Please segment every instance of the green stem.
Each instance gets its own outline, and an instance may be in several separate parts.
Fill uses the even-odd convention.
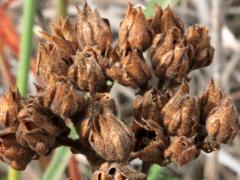
[[[23,26],[21,39],[20,50],[20,59],[18,72],[17,77],[17,83],[21,96],[25,96],[27,92],[28,78],[30,60],[32,52],[32,41],[33,29],[34,19],[36,12],[36,6],[38,1],[36,0],[25,0],[24,3],[23,22]]]
[[[19,67],[17,77],[17,85],[19,89],[21,96],[25,96],[27,92],[28,78],[29,67],[32,50],[32,44],[33,26],[36,9],[37,0],[26,0],[24,1],[23,20],[23,26],[21,39],[20,50],[20,54]],[[20,178],[20,173],[17,171],[9,167],[8,174],[8,180],[19,180]]]
[[[60,17],[63,16],[61,17],[66,17],[67,15],[67,0],[57,0],[57,5],[58,13]]]

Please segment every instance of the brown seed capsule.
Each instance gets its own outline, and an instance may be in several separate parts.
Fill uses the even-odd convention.
[[[162,33],[161,30],[161,18],[163,14],[163,11],[161,7],[157,5],[155,7],[155,16],[153,18],[149,19],[148,20],[150,24],[151,28],[153,31],[155,35],[161,33]]]
[[[119,61],[115,62],[112,66],[112,67],[106,70],[106,75],[111,79],[115,80],[119,83],[125,86],[129,86],[133,88],[138,88],[144,86],[151,77],[151,73],[149,68],[147,65],[141,52],[136,49],[134,51],[130,51],[126,56],[124,55],[123,54]]]
[[[59,79],[58,81],[52,80],[51,79],[46,88],[39,91],[37,96],[43,101],[44,108],[49,109],[55,114],[62,117],[62,118],[71,117],[78,113],[80,113],[85,107],[86,102],[85,100],[82,92],[77,90],[71,85],[70,85],[63,80]]]
[[[1,97],[0,102],[0,122],[1,124],[4,128],[9,127],[16,127],[18,124],[17,115],[21,107],[21,97],[18,91],[18,89],[10,89]]]
[[[173,28],[167,32],[166,35],[162,34],[158,34],[155,38],[152,45],[151,58],[152,56],[152,65],[155,71],[157,77],[161,78],[165,78],[171,80],[173,80],[177,82],[181,82],[186,76],[189,71],[189,47],[184,45],[181,36],[179,29],[175,28]]]
[[[212,109],[216,107],[220,104],[222,100],[226,98],[226,94],[225,94],[218,88],[216,86],[213,80],[211,80],[207,88],[202,94],[199,99],[199,103],[201,108],[201,122],[204,123],[206,118],[212,110]]]
[[[161,164],[159,165],[164,165],[165,163],[164,154],[164,150],[168,147],[169,143],[169,139],[164,130],[158,123],[152,120],[143,120],[140,122],[134,120],[132,126],[132,128],[135,134],[136,142],[134,150],[134,154],[136,154],[138,158],[143,159],[141,160],[146,161]]]
[[[190,70],[191,68],[191,70],[207,66],[212,62],[214,54],[214,49],[210,44],[210,38],[208,34],[208,30],[207,27],[198,25],[197,25],[190,27],[187,32],[186,37],[187,44],[191,44],[193,47],[194,51],[194,55],[190,62],[191,62]]]
[[[164,153],[165,158],[166,158],[175,164],[179,166],[182,166],[186,164],[196,158],[197,158],[200,152],[191,142],[187,137],[183,136],[178,136],[180,137],[175,137],[173,141],[169,147]]]
[[[147,120],[152,120],[159,123],[161,122],[161,111],[162,109],[169,99],[169,95],[167,94],[160,94],[160,92],[155,89],[152,89],[148,91],[142,96],[141,95],[137,96],[137,97],[133,103],[132,108],[133,115],[136,120],[140,122],[141,122],[142,119]]]
[[[92,123],[89,137],[89,141],[92,147],[101,157],[107,161],[122,161],[127,160],[129,154],[132,150],[134,146],[135,141],[133,132],[120,120],[117,117],[114,113],[115,106],[114,108],[111,107],[111,103],[114,102],[106,92],[105,94],[101,95],[99,101],[96,101],[94,107],[94,111],[92,119]]]
[[[218,148],[221,143],[227,143],[233,140],[233,139],[237,134],[239,127],[239,119],[238,117],[239,115],[235,106],[232,100],[228,98],[228,99],[223,100],[220,105],[213,109],[208,116],[206,120],[206,124],[207,134],[208,134],[207,138],[213,148]]]
[[[24,170],[28,164],[33,158],[35,155],[35,153],[30,149],[19,144],[18,143],[16,140],[15,131],[15,129],[9,128],[6,129],[0,132],[0,159],[5,162],[7,163],[13,168],[17,170]]]
[[[20,123],[16,133],[17,139],[18,142],[23,145],[29,147],[38,154],[43,156],[49,154],[58,144],[56,141],[57,138],[63,138],[67,136],[69,132],[69,128],[66,127],[64,121],[57,116],[52,114],[46,110],[41,106],[34,100],[30,99],[19,113],[18,118]]]
[[[193,136],[196,132],[198,127],[200,114],[199,106],[197,102],[196,98],[189,95],[189,86],[185,83],[183,83],[180,88],[177,92],[168,102],[164,107],[161,112],[162,113],[164,126],[166,129],[169,135],[174,136],[185,136],[189,137]]]
[[[67,76],[67,70],[68,66],[61,58],[59,53],[57,49],[53,44],[49,44],[45,45],[43,44],[39,44],[38,51],[37,66],[38,70],[38,74],[43,80],[48,81],[51,77],[66,76]]]
[[[134,8],[133,7],[131,3],[128,4],[128,9],[125,17],[123,21],[120,26],[119,35],[119,43],[118,45],[120,49],[125,48],[129,44],[131,49],[137,49],[143,51],[147,49],[150,45],[152,41],[153,35],[152,29],[151,31],[148,21],[145,18],[144,14],[141,8],[140,7]]]
[[[100,54],[97,53],[94,48],[90,48],[92,49],[87,49],[81,52],[79,50],[74,58],[74,64],[70,67],[68,72],[68,76],[71,82],[78,86],[79,89],[84,91],[97,92],[105,91],[106,89],[106,78],[102,69],[100,65],[100,61],[104,60],[103,59]]]
[[[146,175],[140,172],[135,170],[134,168],[127,164],[123,163],[111,163],[107,162],[107,163],[102,164],[99,169],[93,173],[93,180],[141,180],[145,179]]]
[[[77,22],[76,26],[77,30],[78,43],[81,49],[84,49],[85,46],[92,46],[96,45],[101,51],[101,52],[105,52],[105,51],[110,44],[111,46],[112,40],[112,35],[110,27],[110,25],[107,19],[102,19],[99,14],[97,10],[93,10],[89,7],[87,3],[85,2],[83,9],[78,8],[78,13]]]

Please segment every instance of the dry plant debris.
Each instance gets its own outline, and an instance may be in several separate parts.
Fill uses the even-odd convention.
[[[110,24],[107,19],[101,18],[97,10],[92,10],[86,2],[82,9],[78,6],[78,19],[73,25],[68,18],[62,19],[52,27],[53,34],[42,33],[45,41],[39,44],[38,55],[38,74],[47,84],[42,87],[36,84],[37,94],[26,98],[21,98],[17,89],[11,88],[0,99],[0,122],[3,128],[0,134],[0,154],[1,160],[18,170],[24,170],[30,161],[50,154],[55,148],[63,145],[71,147],[73,153],[82,153],[87,157],[94,171],[93,176],[94,180],[117,179],[144,179],[145,175],[135,170],[129,165],[129,161],[134,158],[140,158],[145,162],[166,165],[172,163],[181,166],[191,161],[199,156],[201,150],[209,152],[219,149],[222,143],[229,143],[236,135],[239,128],[238,113],[231,98],[215,86],[213,79],[199,98],[192,96],[189,92],[189,80],[187,76],[189,72],[209,65],[213,59],[214,49],[210,44],[210,38],[206,27],[199,25],[194,25],[186,30],[181,19],[174,14],[170,7],[163,10],[157,5],[155,17],[146,19],[140,6],[135,8],[129,3],[127,13],[120,26],[118,43],[113,47]],[[119,118],[115,101],[109,93],[112,87],[106,81],[112,81],[140,90],[132,106],[132,120],[131,124],[126,124]],[[73,123],[79,136],[79,140],[73,140],[68,137],[70,131],[67,125],[69,119]],[[147,50],[149,51],[151,67],[147,64],[143,54]],[[155,75],[158,79],[158,84],[151,84],[150,79]]]

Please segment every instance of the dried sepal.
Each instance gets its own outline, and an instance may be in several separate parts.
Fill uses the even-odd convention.
[[[197,158],[200,152],[197,148],[187,137],[183,136],[177,136],[179,137],[175,137],[168,148],[164,153],[165,158],[177,165],[180,166],[182,166],[186,164],[196,158]]]
[[[41,100],[45,109],[49,109],[55,114],[62,117],[63,118],[71,117],[77,114],[82,112],[85,107],[86,103],[83,93],[75,88],[62,79],[55,80],[54,78],[54,80],[50,80],[46,88],[44,88],[38,92],[37,96],[38,96],[39,100]]]
[[[115,107],[111,107],[113,101],[111,97],[106,93],[101,95],[99,100],[95,102],[94,108],[94,112],[92,118],[92,123],[90,132],[89,137],[89,141],[92,147],[101,157],[107,161],[123,161],[128,159],[128,155],[132,150],[134,146],[135,141],[133,132],[119,119],[117,117],[114,113]]]
[[[62,138],[66,137],[69,133],[69,128],[67,128],[63,120],[59,117],[49,112],[41,105],[33,99],[29,99],[21,111],[19,112],[18,117],[20,123],[16,132],[17,140],[20,144],[30,148],[38,154],[43,156],[49,154],[51,151],[53,149],[59,145],[57,141],[58,138]]]
[[[174,136],[185,136],[190,137],[196,134],[199,123],[200,113],[200,109],[197,101],[195,97],[189,95],[189,86],[185,83],[183,83],[180,88],[176,93],[168,102],[164,107],[161,112],[163,117],[163,123],[169,135]]]
[[[105,91],[107,87],[106,80],[106,78],[103,70],[101,67],[101,61],[103,61],[103,57],[98,53],[97,54],[97,49],[93,48],[89,48],[91,49],[86,49],[83,51],[78,51],[76,55],[75,57],[74,55],[74,64],[70,66],[69,70],[68,71],[68,77],[71,82],[76,85],[79,89],[83,91],[98,92]]]
[[[106,19],[101,18],[97,10],[93,10],[89,7],[87,3],[85,2],[83,9],[78,8],[78,13],[77,22],[76,26],[77,32],[78,43],[81,49],[84,49],[85,46],[95,46],[95,45],[102,51],[100,52],[105,52],[105,51],[112,42],[112,35],[110,26],[108,20]]]
[[[52,44],[39,44],[38,50],[37,65],[37,72],[43,80],[47,81],[52,78],[64,76],[67,76],[67,72],[68,66],[62,59],[56,47]]]
[[[30,148],[23,146],[18,143],[16,139],[16,135],[15,134],[16,130],[11,128],[7,128],[7,129],[0,131],[0,159],[8,164],[13,168],[17,170],[24,170],[30,161],[34,158],[35,154]]]
[[[122,54],[121,58],[120,56],[120,61],[115,62],[110,68],[106,70],[106,75],[111,79],[112,79],[125,86],[129,86],[133,88],[137,88],[145,86],[147,82],[151,77],[151,73],[149,68],[147,65],[141,52],[136,49],[132,51],[129,51],[126,55]]]
[[[151,31],[148,21],[145,18],[144,14],[141,8],[142,7],[138,7],[134,8],[130,2],[128,5],[128,9],[125,17],[123,21],[120,26],[119,35],[119,45],[118,43],[119,48],[124,50],[128,45],[131,46],[126,48],[137,49],[138,49],[142,51],[146,50],[150,45],[152,41],[153,35],[152,29]]]
[[[178,82],[181,82],[186,76],[189,71],[190,61],[189,59],[190,47],[185,45],[181,36],[181,34],[180,30],[176,28],[172,28],[165,34],[160,34],[156,35],[153,41],[151,49],[151,59],[152,65],[155,71],[156,76],[160,78],[161,79],[166,79]]]
[[[161,123],[161,111],[162,109],[169,99],[170,98],[168,93],[162,94],[164,93],[161,93],[155,89],[152,89],[145,92],[143,96],[141,95],[137,96],[133,103],[132,108],[133,115],[135,119],[136,120],[140,122],[141,122],[142,119],[147,120],[151,120]]]
[[[18,124],[17,115],[22,106],[21,103],[21,97],[19,93],[18,89],[12,89],[14,88],[10,89],[4,93],[0,100],[0,122],[2,126],[2,127],[6,128],[7,127],[16,127]]]
[[[135,134],[136,142],[134,150],[134,154],[139,158],[146,162],[159,163],[157,164],[164,165],[165,163],[164,154],[164,150],[168,147],[169,143],[169,138],[166,133],[164,129],[156,122],[152,120],[143,120],[140,122],[134,120],[132,126],[133,131]]]
[[[125,163],[114,163],[106,162],[100,166],[99,170],[96,170],[93,174],[93,180],[141,180],[145,179],[146,175],[136,170],[132,167],[129,165]]]
[[[153,18],[149,19],[148,20],[150,24],[151,28],[155,34],[155,35],[161,33],[162,33],[161,28],[161,18],[163,14],[163,12],[162,8],[158,5],[156,5],[155,8],[155,14]]]
[[[187,44],[191,44],[194,50],[193,58],[191,60],[191,64],[190,68],[191,70],[207,66],[213,61],[214,52],[214,48],[210,45],[210,38],[208,34],[208,28],[204,26],[196,25],[194,25],[189,28],[187,32],[186,37]]]

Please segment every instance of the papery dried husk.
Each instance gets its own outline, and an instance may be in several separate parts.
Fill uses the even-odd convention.
[[[143,51],[147,49],[151,44],[153,36],[153,33],[148,22],[145,18],[144,14],[141,8],[139,7],[134,8],[130,2],[128,5],[128,9],[125,17],[122,22],[120,26],[119,35],[119,41],[118,45],[120,49],[124,49],[126,45],[129,45],[132,50],[137,49]]]
[[[164,107],[161,112],[162,114],[164,127],[165,127],[169,135],[174,136],[185,136],[190,137],[196,134],[199,124],[200,112],[200,108],[196,98],[190,95],[189,94],[189,86],[184,82],[176,93],[168,102]]]
[[[15,133],[16,131],[15,129],[11,128],[7,128],[7,129],[0,131],[0,159],[10,165],[12,168],[21,171],[19,170],[24,170],[30,161],[34,158],[35,154],[35,152],[29,148],[21,145],[17,142]]]
[[[140,122],[134,120],[132,125],[132,129],[135,134],[136,142],[134,150],[134,154],[139,158],[145,162],[148,162],[157,163],[161,165],[165,165],[164,151],[168,146],[170,141],[164,129],[156,122],[152,120],[143,120]]]
[[[49,112],[40,105],[34,100],[30,99],[19,113],[18,118],[20,123],[17,130],[16,134],[17,140],[20,144],[30,148],[38,154],[43,156],[47,155],[55,148],[59,145],[57,141],[58,138],[62,138],[67,137],[70,131],[61,118]]]
[[[161,117],[161,111],[165,104],[166,104],[170,97],[168,93],[162,94],[164,93],[161,93],[155,89],[151,89],[146,92],[145,92],[143,96],[141,95],[137,96],[133,103],[132,108],[133,115],[135,119],[136,120],[140,122],[141,122],[142,119],[147,120],[151,120],[161,123],[162,118]]]
[[[147,82],[151,77],[151,73],[149,68],[147,65],[141,52],[135,49],[134,51],[129,51],[127,55],[123,55],[120,57],[120,61],[114,63],[110,68],[106,70],[106,75],[111,79],[112,79],[125,86],[129,86],[133,88],[140,88],[144,86],[146,86]]]
[[[101,51],[101,52],[105,52],[109,45],[111,45],[112,41],[112,35],[110,25],[108,20],[106,19],[101,18],[97,10],[93,10],[89,7],[87,3],[85,2],[83,9],[78,8],[78,13],[77,22],[76,26],[77,32],[78,43],[81,49],[84,49],[85,46],[92,46],[96,45]]]
[[[212,63],[214,54],[214,49],[211,45],[210,42],[210,38],[208,34],[208,28],[204,26],[198,25],[194,25],[189,28],[187,32],[186,37],[187,44],[191,44],[194,50],[194,54],[193,57],[190,62],[191,62],[190,68],[191,70],[196,69],[210,65]]]
[[[151,58],[152,65],[155,71],[156,76],[160,78],[161,80],[166,79],[178,82],[180,83],[187,75],[189,71],[190,63],[189,55],[191,52],[191,48],[187,45],[185,45],[181,36],[181,34],[180,30],[176,28],[173,28],[170,30],[165,34],[160,34],[156,35],[153,41],[151,48],[151,54],[152,60]]]
[[[21,108],[22,107],[21,102],[21,97],[17,88],[12,88],[10,89],[4,93],[0,100],[0,122],[2,126],[2,127],[6,128],[7,127],[17,127],[18,124],[17,115]]]
[[[95,180],[141,180],[145,179],[146,175],[136,170],[132,167],[129,165],[125,163],[115,163],[105,162],[107,163],[103,163],[100,167],[98,171],[97,169],[93,174],[93,175],[92,179]]]
[[[97,92],[101,92],[106,90],[107,86],[106,82],[106,78],[103,70],[101,67],[101,61],[103,60],[100,54],[97,53],[94,48],[90,48],[92,49],[87,49],[83,51],[78,51],[78,52],[74,58],[74,64],[69,68],[68,73],[68,77],[71,82],[77,86],[80,90],[85,91],[89,91],[92,93]]]
[[[71,85],[65,81],[61,79],[56,80],[52,78],[46,88],[42,88],[37,94],[38,98],[42,100],[44,107],[44,108],[49,109],[55,114],[62,117],[63,118],[71,117],[83,111],[85,107],[87,102],[84,98],[84,94]]]
[[[200,152],[197,148],[187,137],[183,136],[179,136],[174,138],[169,147],[164,153],[165,158],[172,162],[178,166],[182,166],[186,164],[199,156]]]

